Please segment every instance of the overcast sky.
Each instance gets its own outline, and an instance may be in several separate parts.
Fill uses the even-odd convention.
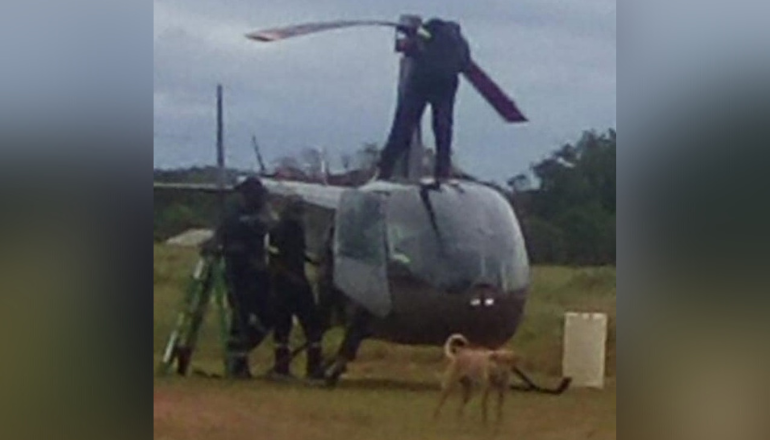
[[[180,167],[215,163],[216,83],[224,84],[225,138],[228,165],[249,168],[257,165],[249,139],[256,135],[267,161],[311,147],[326,148],[332,166],[338,166],[341,153],[354,151],[365,142],[385,142],[394,110],[398,57],[393,51],[393,30],[386,28],[354,28],[334,31],[268,44],[249,41],[243,35],[253,30],[312,21],[344,19],[373,19],[396,20],[403,12],[459,20],[470,43],[474,58],[513,98],[531,121],[525,124],[506,124],[467,82],[462,83],[458,93],[455,120],[455,151],[457,164],[474,174],[501,181],[524,170],[564,143],[576,140],[584,129],[605,130],[616,126],[616,24],[614,0],[540,0],[471,2],[451,0],[424,6],[427,2],[397,0],[388,2],[355,0],[256,2],[250,1],[218,2],[195,0],[155,0],[154,5],[154,161],[156,167]],[[434,144],[427,111],[424,140],[429,145]]]
[[[687,89],[698,95],[713,95],[714,87],[745,82],[747,74],[770,68],[770,3],[765,0],[651,0],[624,3],[618,15],[622,34],[617,36],[622,52],[616,57],[616,10],[614,0],[488,0],[473,2],[445,0],[433,9],[418,0],[353,0],[257,2],[251,1],[156,0],[151,2],[107,2],[96,0],[22,0],[0,2],[0,130],[50,126],[53,133],[80,128],[97,129],[120,124],[136,133],[154,122],[154,165],[168,167],[215,163],[215,87],[220,82],[225,85],[227,163],[247,167],[256,165],[249,138],[256,134],[269,160],[308,147],[325,147],[336,164],[340,152],[354,150],[365,142],[384,142],[394,111],[397,64],[391,29],[363,28],[340,30],[269,44],[248,41],[243,34],[254,30],[308,21],[370,18],[395,20],[402,12],[460,20],[471,43],[475,58],[515,99],[532,122],[507,126],[468,84],[462,84],[458,97],[456,143],[458,163],[473,173],[500,181],[518,173],[589,128],[604,129],[616,126],[616,63],[623,68],[619,168],[637,163],[632,154],[642,154],[652,146],[633,147],[628,143],[647,115],[670,120],[669,112]],[[429,129],[424,139],[433,143]]]

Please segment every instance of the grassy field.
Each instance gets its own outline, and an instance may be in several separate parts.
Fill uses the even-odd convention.
[[[602,391],[573,389],[559,397],[515,392],[508,397],[503,424],[497,429],[481,429],[479,399],[472,400],[462,421],[455,417],[456,399],[448,403],[438,425],[431,422],[430,415],[437,398],[438,382],[444,362],[440,348],[399,346],[375,341],[364,342],[359,357],[336,390],[310,388],[299,384],[280,384],[259,380],[235,382],[197,377],[155,379],[155,438],[160,439],[381,439],[444,439],[489,437],[540,439],[615,439],[615,313],[616,297],[614,268],[592,268],[534,267],[533,286],[522,327],[509,344],[526,356],[525,368],[541,381],[553,383],[561,372],[561,350],[563,315],[566,310],[604,311],[611,317],[607,356],[607,388]],[[193,250],[155,246],[154,282],[155,290],[154,351],[157,364],[171,328],[182,293],[197,257]],[[194,366],[213,373],[222,373],[222,356],[214,314],[210,313],[193,361]],[[252,354],[252,371],[259,375],[271,366],[272,341],[267,341]],[[330,350],[340,338],[340,331],[330,331],[324,345]],[[305,359],[299,355],[292,366],[300,375]],[[301,331],[295,330],[294,345],[302,342]]]

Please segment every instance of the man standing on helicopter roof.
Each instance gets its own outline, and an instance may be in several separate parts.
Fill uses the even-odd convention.
[[[411,138],[421,119],[426,106],[430,103],[432,114],[432,125],[436,148],[436,159],[434,173],[437,182],[450,177],[451,171],[451,150],[454,102],[459,83],[459,75],[471,66],[471,57],[469,45],[463,36],[459,24],[434,18],[417,28],[404,26],[398,28],[408,36],[404,53],[413,63],[406,76],[403,92],[400,96],[390,134],[380,159],[377,178],[386,180],[392,176],[397,159],[408,151]]]

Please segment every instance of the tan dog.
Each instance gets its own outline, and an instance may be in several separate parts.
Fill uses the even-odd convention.
[[[490,392],[494,389],[497,393],[497,423],[502,419],[502,409],[509,382],[511,371],[518,361],[518,357],[514,352],[504,349],[492,350],[480,347],[471,347],[469,342],[462,334],[453,334],[446,341],[444,345],[445,356],[450,360],[442,382],[442,392],[434,414],[434,420],[438,415],[447,398],[458,384],[462,386],[463,394],[461,403],[458,409],[458,416],[462,416],[464,408],[470,400],[473,388],[479,387],[483,390],[482,405],[483,422],[487,423],[487,403]]]

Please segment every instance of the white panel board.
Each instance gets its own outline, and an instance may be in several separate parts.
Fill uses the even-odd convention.
[[[605,371],[606,357],[607,325],[607,315],[603,313],[588,313],[566,312],[565,317],[563,365],[563,375],[573,379],[572,385],[579,387],[603,388]]]

